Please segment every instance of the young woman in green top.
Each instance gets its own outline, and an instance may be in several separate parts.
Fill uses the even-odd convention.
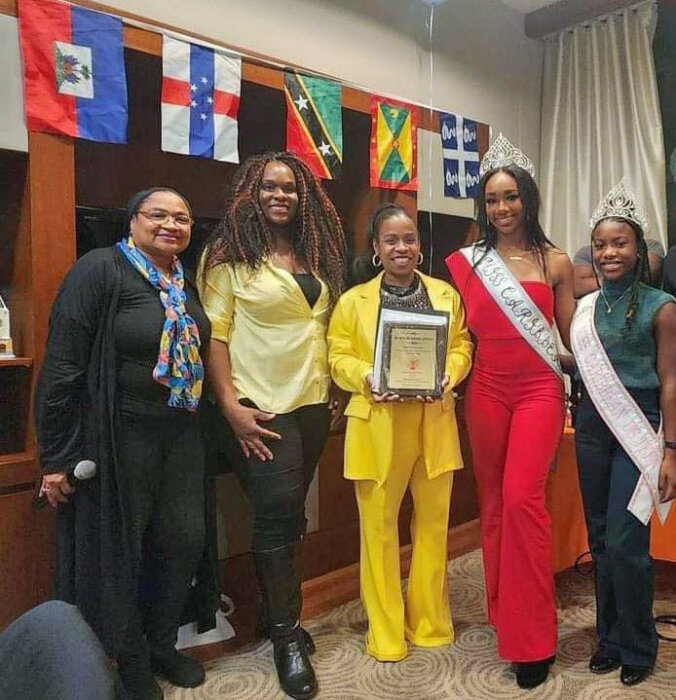
[[[652,565],[650,555],[650,516],[656,509],[662,520],[668,512],[667,504],[676,494],[676,299],[644,283],[649,265],[644,235],[645,217],[630,191],[621,182],[600,205],[591,220],[593,260],[601,276],[601,287],[592,300],[581,299],[573,324],[572,347],[585,386],[576,421],[576,450],[591,553],[595,564],[598,647],[589,662],[590,671],[603,674],[622,666],[620,677],[623,684],[631,686],[644,680],[655,664],[657,640],[652,610],[653,598]]]

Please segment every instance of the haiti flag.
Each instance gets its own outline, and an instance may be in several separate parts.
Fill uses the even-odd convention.
[[[97,141],[125,143],[127,139],[127,90],[123,51],[122,21],[118,18],[52,0],[18,0],[20,38],[24,67],[24,84],[26,123],[28,130],[57,133]]]

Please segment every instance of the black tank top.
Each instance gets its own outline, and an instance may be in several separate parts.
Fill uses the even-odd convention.
[[[321,293],[321,283],[317,280],[313,274],[307,273],[293,273],[293,276],[301,289],[310,307],[313,308]]]

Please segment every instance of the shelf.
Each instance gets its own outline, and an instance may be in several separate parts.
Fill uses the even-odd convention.
[[[36,464],[36,458],[34,454],[27,452],[11,453],[0,454],[0,496],[5,494],[8,490],[15,491],[18,485],[27,488],[32,488],[39,474],[39,471]]]
[[[0,356],[0,368],[7,367],[19,367],[30,368],[33,363],[33,359],[26,357],[4,357]]]
[[[11,466],[18,466],[33,462],[35,459],[35,454],[28,452],[22,452],[18,453],[10,453],[0,454],[0,468]]]

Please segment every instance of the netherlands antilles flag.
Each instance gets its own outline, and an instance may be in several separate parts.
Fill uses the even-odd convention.
[[[127,141],[127,90],[123,49],[123,25],[119,18],[53,0],[18,0],[20,38],[24,67],[24,86],[26,121],[28,130],[60,133],[96,141],[123,143]]]
[[[417,110],[415,106],[387,99],[371,96],[370,186],[374,187],[407,190],[417,190]]]
[[[339,178],[343,155],[341,86],[335,82],[288,71],[285,74],[285,93],[287,108],[287,119],[286,146],[287,150],[299,156],[317,177],[328,179]]]
[[[241,72],[241,60],[214,50],[163,36],[163,77],[161,102],[162,124],[162,150],[172,152],[238,163],[238,113],[240,98]]]

